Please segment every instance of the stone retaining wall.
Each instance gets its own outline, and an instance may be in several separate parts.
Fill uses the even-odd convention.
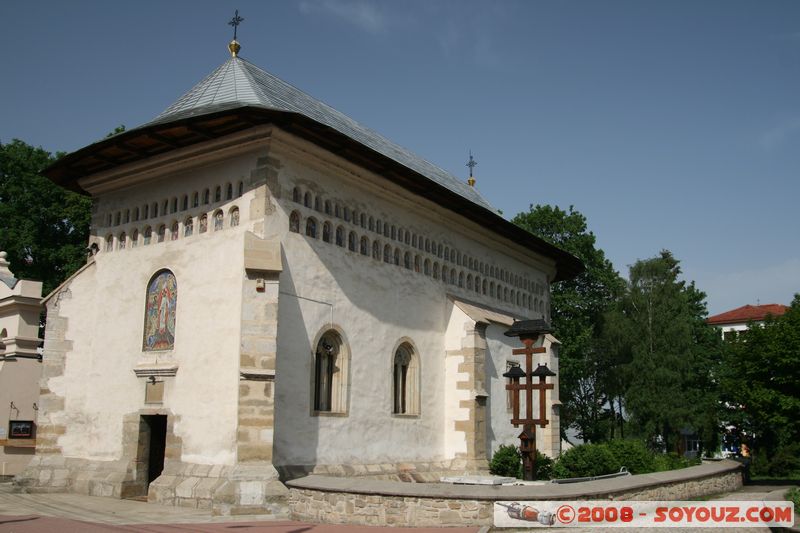
[[[306,521],[345,524],[422,527],[437,526],[492,525],[494,501],[508,500],[528,501],[545,500],[587,500],[591,499],[618,500],[682,500],[737,490],[742,486],[742,471],[740,465],[732,460],[674,471],[564,485],[555,484],[519,486],[473,486],[424,483],[414,484],[364,479],[360,480],[317,476],[294,480],[287,483],[290,488],[289,505],[293,519]]]

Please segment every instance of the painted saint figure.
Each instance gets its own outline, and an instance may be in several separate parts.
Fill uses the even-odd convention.
[[[177,296],[177,286],[175,277],[170,271],[161,271],[154,276],[149,284],[147,292],[143,346],[143,351],[154,351],[169,350],[174,348],[175,330],[175,319]]]

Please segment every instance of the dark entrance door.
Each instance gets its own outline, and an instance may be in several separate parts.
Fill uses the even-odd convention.
[[[165,445],[166,447],[167,415],[142,415],[142,428],[149,438],[148,441],[146,456],[147,460],[147,485],[155,480],[162,472],[164,465]]]

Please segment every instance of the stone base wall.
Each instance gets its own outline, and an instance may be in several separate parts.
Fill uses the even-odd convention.
[[[291,489],[290,507],[292,519],[315,522],[384,526],[429,527],[449,527],[477,525],[492,525],[493,501],[389,496],[343,493],[328,493],[310,490]]]
[[[148,501],[160,504],[205,509],[210,509],[214,515],[262,514],[286,516],[288,512],[288,490],[278,479],[277,471],[269,464],[237,465],[238,466],[204,465],[173,462],[166,465],[161,475],[149,486]]]
[[[289,483],[291,518],[297,520],[341,524],[417,527],[444,526],[493,526],[493,501],[512,500],[525,501],[554,500],[683,500],[738,490],[742,485],[742,471],[729,470],[702,477],[669,480],[660,483],[637,487],[612,489],[607,492],[593,488],[582,494],[580,484],[571,485],[571,494],[552,494],[557,488],[550,491],[541,486],[528,488],[545,489],[525,495],[526,487],[469,487],[470,497],[453,487],[445,485],[433,495],[427,490],[415,496],[409,484],[399,484],[394,496],[385,483],[373,491],[367,485],[362,492],[332,491],[328,482],[326,491],[309,488],[310,482]],[[504,493],[504,489],[511,489],[515,492]]]
[[[213,515],[268,514],[284,517],[288,515],[288,490],[278,479],[276,470],[269,464],[227,466],[192,464],[168,460],[161,475],[148,486],[147,501],[161,504],[211,510]],[[17,491],[31,493],[53,493],[66,492],[122,499],[139,496],[141,492],[141,482],[136,479],[137,464],[133,461],[94,461],[51,455],[34,457],[26,470],[14,479],[14,486]]]

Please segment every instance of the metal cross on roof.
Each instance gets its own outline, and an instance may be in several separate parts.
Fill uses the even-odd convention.
[[[228,22],[228,24],[234,27],[234,35],[233,39],[236,40],[237,38],[237,32],[238,26],[244,19],[238,15],[238,8],[235,12],[235,16]]]
[[[473,173],[473,169],[478,163],[474,160],[470,149],[469,154],[469,161],[466,165],[470,170],[470,177],[472,177]]]

